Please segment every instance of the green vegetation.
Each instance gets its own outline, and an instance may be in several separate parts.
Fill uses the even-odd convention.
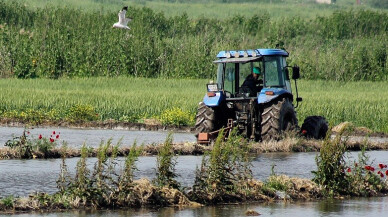
[[[113,78],[92,78],[60,79],[56,80],[46,79],[32,79],[28,80],[14,79],[0,79],[0,117],[2,122],[13,120],[31,124],[54,123],[73,120],[71,111],[79,111],[72,109],[79,105],[88,108],[82,116],[77,112],[79,121],[85,115],[84,121],[90,116],[100,121],[111,119],[118,121],[142,122],[148,118],[158,119],[163,123],[169,125],[187,125],[192,126],[198,104],[202,99],[206,90],[205,84],[209,81],[204,79],[154,79],[123,77]],[[357,126],[364,126],[378,132],[388,132],[388,87],[387,82],[352,82],[312,81],[300,80],[298,84],[299,94],[304,99],[297,109],[299,122],[303,122],[304,118],[310,115],[323,115],[333,126],[349,120]]]
[[[39,157],[48,158],[57,156],[53,150],[58,144],[59,135],[54,130],[50,137],[45,137],[41,135],[38,136],[38,138],[31,138],[29,130],[24,130],[22,136],[17,136],[10,140],[5,143],[5,146],[12,150],[12,155],[8,157],[14,158],[29,159]],[[66,143],[61,144],[65,147]]]
[[[387,165],[382,164],[380,163],[376,169],[368,163],[369,157],[365,155],[365,148],[361,152],[358,161],[352,164],[348,162],[346,147],[345,142],[342,138],[348,136],[349,132],[352,130],[350,125],[345,125],[341,130],[341,131],[334,139],[326,138],[323,144],[319,154],[316,158],[317,166],[317,171],[312,171],[315,175],[313,180],[319,185],[323,187],[327,195],[332,196],[348,195],[355,196],[372,196],[381,193],[388,192],[388,188],[386,180],[386,176],[388,175]]]
[[[106,78],[101,77],[97,78],[61,79],[58,80],[42,79],[25,80],[15,79],[4,79],[0,80],[0,86],[3,91],[0,94],[0,101],[3,102],[0,106],[0,116],[4,119],[10,118],[23,122],[38,123],[42,123],[46,120],[53,121],[72,121],[76,118],[77,121],[95,119],[102,120],[113,119],[119,121],[141,121],[146,118],[160,118],[163,123],[180,125],[185,124],[191,124],[196,111],[196,106],[205,93],[205,80],[194,80],[127,78],[128,77]]]
[[[48,5],[63,7],[64,5],[85,10],[98,10],[103,8],[105,12],[116,12],[124,5],[129,5],[138,8],[147,7],[159,12],[163,12],[168,16],[176,16],[186,12],[190,17],[196,18],[200,17],[217,18],[225,19],[240,14],[252,15],[258,12],[268,12],[272,17],[276,18],[293,16],[297,14],[304,18],[313,18],[317,15],[324,16],[331,14],[335,10],[353,9],[354,10],[360,9],[383,8],[387,9],[385,2],[380,0],[363,0],[363,5],[356,5],[355,0],[339,0],[334,4],[328,5],[315,3],[315,0],[84,0],[80,1],[74,0],[28,0],[16,0],[33,8],[42,8]],[[5,0],[8,1],[16,1],[14,0]]]
[[[175,170],[176,161],[176,157],[174,157],[173,141],[173,137],[171,132],[170,132],[167,137],[164,143],[160,148],[158,151],[157,162],[157,176],[155,180],[155,182],[158,186],[162,187],[164,186],[176,189],[179,189],[180,185],[175,179],[177,176]]]
[[[44,77],[49,78],[128,75],[139,77],[213,78],[216,66],[212,63],[218,51],[225,50],[265,47],[282,47],[290,52],[290,65],[297,64],[301,66],[303,77],[310,79],[325,79],[346,81],[367,80],[375,81],[388,80],[387,65],[388,15],[385,11],[357,10],[336,11],[326,16],[304,19],[298,16],[291,16],[273,19],[268,11],[260,11],[247,15],[243,13],[223,19],[202,17],[192,18],[185,14],[167,17],[148,8],[130,8],[132,19],[130,32],[111,28],[112,24],[117,21],[117,11],[104,13],[100,10],[85,11],[66,7],[47,7],[33,10],[22,4],[0,0],[0,52],[2,56],[1,76],[6,77],[29,78]]]
[[[246,140],[237,134],[237,127],[230,132],[227,140],[225,137],[225,132],[221,130],[210,153],[206,153],[203,157],[201,167],[196,170],[195,182],[193,188],[193,197],[195,201],[207,204],[213,204],[225,202],[239,201],[243,201],[255,198],[262,192],[254,192],[255,185],[249,186],[248,182],[252,179],[252,175],[249,154],[249,146]]]

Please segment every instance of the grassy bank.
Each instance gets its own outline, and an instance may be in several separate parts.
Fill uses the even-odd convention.
[[[56,80],[44,79],[30,79],[26,80],[14,79],[0,79],[0,91],[0,116],[3,123],[10,121],[16,121],[33,124],[39,124],[49,121],[56,123],[65,122],[75,123],[85,121],[102,121],[112,119],[121,122],[138,122],[143,123],[149,119],[154,119],[158,122],[165,125],[193,125],[198,102],[202,100],[206,90],[204,85],[209,81],[204,79],[153,79],[121,77],[113,78],[98,78],[60,79]],[[333,126],[346,121],[352,122],[357,126],[364,126],[376,132],[383,132],[388,133],[388,87],[387,82],[350,82],[346,83],[329,81],[313,81],[299,80],[298,85],[300,96],[304,98],[302,104],[297,108],[299,123],[303,122],[304,118],[311,115],[324,115]]]
[[[6,147],[0,147],[0,160],[19,159],[55,159],[64,156],[68,158],[81,157],[81,149],[66,146],[66,141],[60,144],[54,136],[52,140],[48,137],[44,137],[40,139],[37,134],[35,138],[25,134],[7,142]],[[324,141],[307,139],[300,137],[287,135],[281,141],[266,141],[258,143],[251,143],[247,149],[247,153],[254,154],[276,152],[319,152]],[[214,146],[203,145],[192,142],[176,143],[172,144],[171,151],[176,155],[203,155],[212,150]],[[359,151],[363,149],[368,150],[388,150],[388,142],[383,143],[371,140],[367,138],[355,140],[347,139],[344,143],[346,150]],[[143,144],[142,147],[138,147],[141,156],[157,155],[163,144]],[[130,152],[131,146],[120,145],[117,149],[117,156],[126,157]],[[97,157],[98,152],[98,148],[96,148],[85,145],[88,151],[87,157]],[[108,155],[113,154],[109,150]],[[108,143],[112,143],[109,139]]]

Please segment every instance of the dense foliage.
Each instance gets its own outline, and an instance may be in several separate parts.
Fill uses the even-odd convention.
[[[353,11],[338,11],[327,17],[317,17],[311,20],[302,19],[297,16],[273,20],[267,11],[248,16],[235,16],[225,19],[217,19],[201,18],[191,19],[185,14],[169,18],[162,13],[157,13],[147,8],[130,8],[133,19],[130,32],[110,28],[117,19],[117,14],[96,10],[87,12],[77,9],[62,7],[53,7],[39,8],[34,10],[16,2],[6,2],[2,0],[0,4],[0,75],[4,77],[13,76],[20,78],[46,77],[50,78],[69,77],[132,75],[143,77],[210,78],[214,76],[215,66],[212,62],[218,51],[223,50],[280,46],[290,52],[290,64],[297,64],[301,66],[303,77],[310,79],[355,80],[388,80],[387,59],[388,13],[361,10]]]

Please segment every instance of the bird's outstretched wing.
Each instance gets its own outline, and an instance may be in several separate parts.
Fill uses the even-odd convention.
[[[125,18],[126,10],[121,10],[118,14],[119,19],[119,23],[122,24],[125,22]]]
[[[130,18],[125,18],[125,20],[123,24],[125,25],[129,24],[127,23],[133,20]]]

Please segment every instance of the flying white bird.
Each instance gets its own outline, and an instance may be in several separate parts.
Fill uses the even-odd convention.
[[[130,28],[126,25],[133,19],[129,18],[126,18],[125,16],[128,9],[128,7],[126,6],[124,7],[123,7],[121,11],[118,13],[119,21],[119,22],[113,24],[113,28],[118,28],[130,30]]]

